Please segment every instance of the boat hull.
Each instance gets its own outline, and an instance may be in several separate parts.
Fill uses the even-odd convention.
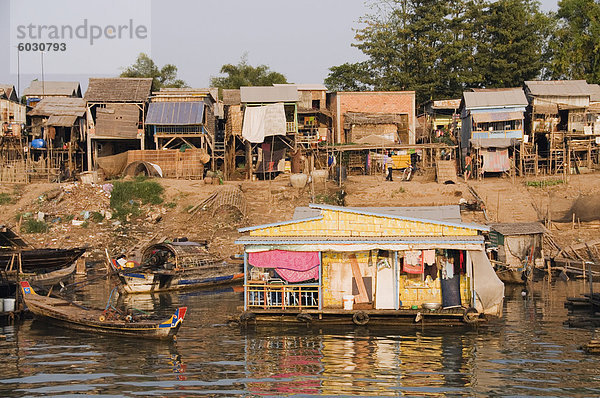
[[[172,339],[177,333],[183,320],[187,308],[183,307],[179,308],[171,318],[165,321],[141,320],[141,321],[121,319],[108,320],[105,312],[101,310],[87,309],[65,300],[35,294],[27,282],[21,282],[24,301],[28,308],[35,316],[49,321],[53,323],[62,324],[72,329],[107,334],[140,338],[165,339]]]
[[[221,285],[241,283],[244,277],[243,273],[231,273],[215,276],[211,276],[200,270],[191,269],[172,274],[156,273],[119,272],[119,277],[121,281],[121,289],[125,292],[130,294],[141,293],[147,293],[200,288]]]

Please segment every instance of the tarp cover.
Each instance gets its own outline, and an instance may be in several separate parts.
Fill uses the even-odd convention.
[[[519,140],[515,138],[503,138],[497,137],[499,138],[474,138],[470,139],[470,144],[475,148],[506,148],[510,147],[514,145],[519,145]]]
[[[508,149],[501,149],[503,150],[489,151],[483,151],[479,153],[483,156],[483,171],[488,172],[502,172],[510,170],[510,161],[508,155]]]
[[[252,143],[263,143],[266,136],[281,135],[286,135],[286,121],[284,107],[284,103],[278,103],[264,106],[252,107],[247,107],[245,111],[242,132],[242,137]]]
[[[480,250],[469,250],[469,256],[472,262],[473,268],[474,289],[476,294],[476,301],[475,308],[480,312],[492,315],[500,315],[502,308],[502,304],[504,296],[504,284],[498,277],[484,251]]]
[[[305,281],[311,279],[319,279],[318,269],[320,261],[318,252],[305,252],[278,250],[273,250],[269,251],[248,253],[248,261],[252,266],[262,268],[274,268],[279,275],[285,280],[291,283]]]
[[[523,119],[523,112],[515,111],[510,111],[508,112],[478,112],[480,113],[473,112],[472,114],[473,120],[477,123],[495,122],[504,121],[519,120]]]
[[[199,101],[197,102],[160,102],[150,103],[146,120],[146,125],[202,125],[204,109],[204,103]]]

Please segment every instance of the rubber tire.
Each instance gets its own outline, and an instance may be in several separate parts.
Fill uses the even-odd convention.
[[[468,324],[471,324],[476,323],[478,318],[479,318],[479,314],[477,310],[473,307],[471,307],[466,309],[463,315],[463,321]]]
[[[296,317],[298,321],[302,322],[311,323],[313,319],[311,315],[309,314],[299,313]]]
[[[362,311],[359,311],[353,314],[353,323],[358,326],[362,326],[367,325],[370,319],[368,314]]]

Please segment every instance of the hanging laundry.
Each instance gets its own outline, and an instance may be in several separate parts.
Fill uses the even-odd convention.
[[[435,250],[423,250],[423,263],[428,265],[432,265],[435,264]]]
[[[406,251],[404,254],[404,258],[403,271],[407,273],[415,274],[419,274],[423,273],[422,252],[419,250],[415,251]]]
[[[442,271],[442,278],[445,279],[452,279],[454,276],[454,265],[452,261],[449,260],[451,259],[447,259],[443,262]]]

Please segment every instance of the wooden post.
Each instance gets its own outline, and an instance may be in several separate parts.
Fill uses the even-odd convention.
[[[82,257],[81,257],[77,259],[76,264],[76,274],[79,275],[84,275],[86,274],[85,259]]]
[[[552,274],[551,259],[548,259],[547,262],[548,281],[550,284],[552,280]]]

